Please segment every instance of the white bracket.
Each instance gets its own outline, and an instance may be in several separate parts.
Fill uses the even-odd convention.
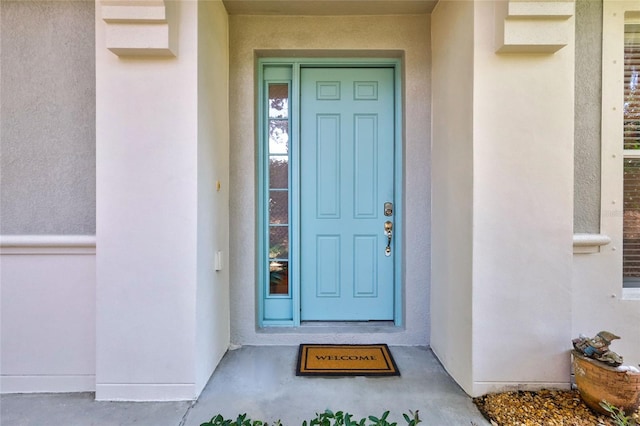
[[[101,16],[106,24],[106,45],[109,50],[120,57],[135,56],[159,56],[164,57],[177,55],[177,36],[176,1],[154,0],[101,0]]]
[[[573,1],[526,1],[500,0],[495,2],[496,48],[496,53],[555,53],[569,43],[573,30],[570,19],[575,14],[575,5]]]

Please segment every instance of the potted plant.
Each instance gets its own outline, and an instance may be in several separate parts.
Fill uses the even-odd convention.
[[[601,404],[602,400],[611,405],[615,406],[629,414],[635,412],[640,405],[640,370],[635,367],[622,365],[622,357],[608,349],[612,340],[620,338],[612,333],[602,331],[593,338],[581,337],[573,340],[574,350],[572,351],[575,380],[579,393],[585,404],[595,411],[606,415],[610,414]]]

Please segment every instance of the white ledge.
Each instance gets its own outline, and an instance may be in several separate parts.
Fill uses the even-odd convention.
[[[4,255],[11,254],[95,254],[96,250],[96,237],[92,235],[0,235],[0,254]]]
[[[627,300],[640,301],[640,288],[623,288],[622,293],[622,298],[623,300]]]
[[[580,254],[595,253],[599,252],[601,246],[607,245],[611,242],[611,238],[609,236],[601,234],[595,234],[579,233],[573,235],[573,250],[574,254]]]
[[[113,4],[104,1],[101,10],[103,20],[108,23],[130,23],[134,22],[141,23],[163,23],[167,22],[166,9],[164,3],[160,2],[147,4],[135,4],[131,5]]]
[[[156,0],[131,0],[127,1],[109,0],[102,0],[100,4],[101,17],[106,25],[105,40],[107,49],[121,57],[141,56],[162,57],[172,57],[177,55],[177,13],[174,9],[178,7],[174,1]]]
[[[508,4],[508,16],[513,17],[540,18],[547,19],[569,19],[574,13],[574,3],[570,1],[533,1],[529,2],[525,1],[518,1],[514,2],[510,1]]]
[[[568,44],[573,33],[573,25],[570,25],[570,19],[574,14],[574,1],[520,1],[508,0],[495,2],[496,46],[496,53],[540,53],[553,54]]]

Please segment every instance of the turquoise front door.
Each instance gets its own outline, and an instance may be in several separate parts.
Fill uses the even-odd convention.
[[[301,104],[300,171],[300,300],[302,321],[357,321],[394,319],[394,264],[395,250],[392,227],[394,223],[394,134],[394,68],[302,68],[300,80]]]

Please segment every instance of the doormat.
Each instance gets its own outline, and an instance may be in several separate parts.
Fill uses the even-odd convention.
[[[304,344],[300,344],[296,375],[301,376],[398,376],[401,375],[386,344],[362,345]]]

